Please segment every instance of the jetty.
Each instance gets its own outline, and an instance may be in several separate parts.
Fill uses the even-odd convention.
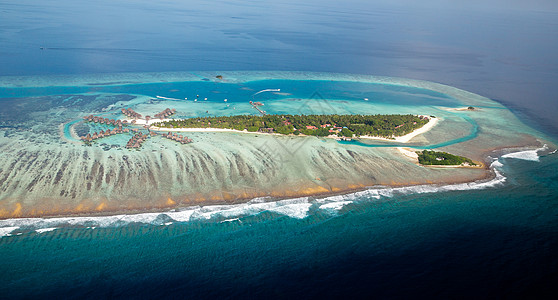
[[[249,102],[252,106],[255,109],[263,116],[267,115],[267,113],[259,108],[258,106],[262,106],[264,105],[260,102],[256,102],[250,101]]]

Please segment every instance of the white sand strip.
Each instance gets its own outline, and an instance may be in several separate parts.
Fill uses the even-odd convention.
[[[429,117],[429,122],[422,127],[415,130],[409,134],[391,139],[381,137],[369,136],[360,136],[359,138],[380,140],[393,142],[406,143],[416,136],[427,132],[433,128],[437,124],[439,119],[434,117]],[[260,132],[252,132],[245,130],[242,131],[233,129],[215,128],[162,128],[154,126],[150,129],[155,131],[186,132],[231,132],[242,133],[263,134]],[[150,119],[148,124],[151,124],[161,122],[171,121],[173,119]],[[135,125],[144,125],[147,123],[145,119],[135,119]],[[327,136],[333,138],[339,138],[336,136]]]
[[[368,139],[372,139],[386,141],[403,143],[407,143],[414,137],[427,132],[430,130],[438,123],[439,119],[430,117],[430,118],[429,122],[420,128],[419,128],[408,134],[403,136],[395,137],[394,139],[390,139],[382,137],[370,136],[361,136],[358,138]]]
[[[244,133],[259,134],[263,134],[260,132],[252,132],[245,130],[242,131],[233,129],[215,128],[166,128],[154,127],[154,126],[149,129],[156,131],[175,132],[229,132]]]
[[[418,163],[418,154],[414,151],[413,151],[409,148],[397,147],[398,150],[405,156],[413,159],[417,161]]]

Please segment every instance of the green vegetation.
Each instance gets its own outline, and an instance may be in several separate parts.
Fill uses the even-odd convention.
[[[245,115],[214,117],[205,117],[193,118],[156,123],[155,126],[166,128],[221,128],[271,133],[288,134],[301,134],[317,136],[326,136],[334,134],[347,137],[367,135],[391,138],[407,134],[425,125],[430,120],[426,117],[421,117],[413,115],[381,115],[271,115],[259,116]]]
[[[445,152],[441,152],[429,150],[425,150],[421,152],[417,152],[418,156],[419,163],[425,165],[461,165],[466,163],[470,165],[476,165],[471,159],[463,157],[450,154]]]

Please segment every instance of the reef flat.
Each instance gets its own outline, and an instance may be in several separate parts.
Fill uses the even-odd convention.
[[[487,162],[488,156],[507,148],[536,149],[547,143],[547,150],[555,148],[539,133],[521,123],[510,111],[500,104],[484,97],[451,87],[425,81],[344,74],[288,72],[199,72],[195,73],[159,73],[45,77],[0,77],[0,218],[166,210],[195,205],[244,202],[257,197],[272,199],[322,195],[352,191],[374,186],[396,186],[466,182],[486,179],[494,175],[489,168],[428,168],[417,165],[396,148],[402,146],[414,149],[434,149]],[[114,128],[109,124],[85,122],[83,118],[92,115],[115,120],[127,120],[131,117],[122,113],[122,109],[130,109],[145,116],[159,113],[170,107],[175,109],[173,117],[181,118],[244,115],[255,115],[259,113],[249,101],[263,102],[269,114],[416,114],[437,116],[438,123],[432,130],[416,136],[406,143],[370,140],[344,141],[323,138],[225,132],[187,132],[188,143],[180,143],[160,135],[149,136],[146,128],[130,123],[130,127],[144,133],[133,141],[141,140],[141,147],[129,150],[124,146],[134,137],[133,133],[111,134],[86,145],[80,137]],[[474,110],[462,109],[471,106]]]

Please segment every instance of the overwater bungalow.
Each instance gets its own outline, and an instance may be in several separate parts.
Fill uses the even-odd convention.
[[[173,140],[182,143],[180,144],[185,144],[193,142],[194,141],[190,139],[185,136],[179,135],[175,133],[167,132],[169,133],[164,133],[161,135],[165,138]]]
[[[158,113],[154,115],[156,118],[160,119],[164,119],[171,115],[175,113],[176,111],[175,109],[171,109],[167,108],[161,112]]]
[[[134,111],[130,108],[126,109],[121,109],[121,112],[125,115],[131,118],[141,118],[142,116],[142,115]]]

